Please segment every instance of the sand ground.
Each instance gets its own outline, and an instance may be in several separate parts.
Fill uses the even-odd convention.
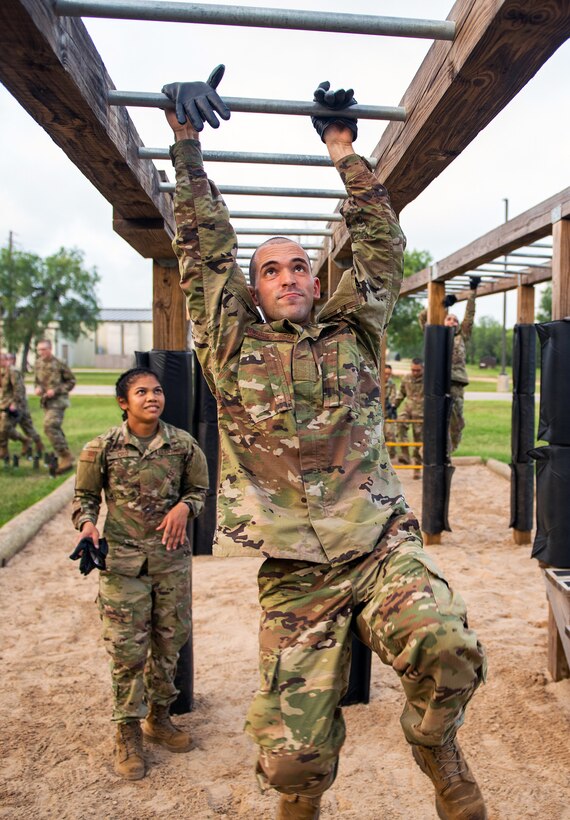
[[[82,577],[68,556],[75,538],[66,507],[0,574],[0,749],[0,817],[129,820],[161,818],[240,818],[272,820],[277,796],[258,793],[252,773],[254,750],[242,731],[245,709],[257,685],[256,658],[256,560],[194,558],[195,711],[178,719],[195,736],[195,748],[186,755],[173,755],[154,746],[148,750],[149,776],[131,784],[113,775],[109,674],[95,606],[96,576]],[[542,577],[528,546],[514,546],[508,527],[509,483],[482,466],[459,467],[454,477],[450,517],[453,532],[444,534],[442,545],[429,548],[468,603],[470,621],[489,652],[489,679],[472,701],[460,739],[487,798],[491,819],[570,820],[570,680],[552,683],[547,671],[547,608]],[[345,709],[348,733],[337,781],[323,799],[322,819],[362,820],[435,819],[432,785],[415,766],[398,724],[403,699],[397,676],[374,659],[370,703]],[[403,478],[409,502],[419,513],[422,483]]]

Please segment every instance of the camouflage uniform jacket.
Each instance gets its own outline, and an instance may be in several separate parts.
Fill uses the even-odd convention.
[[[12,366],[0,368],[0,409],[5,410],[12,404],[16,405],[16,409],[21,412],[26,408],[27,404],[26,394],[24,381],[19,370]]]
[[[402,402],[405,402],[405,407],[410,408],[414,415],[414,418],[423,418],[424,412],[424,380],[423,376],[413,377],[411,373],[407,373],[401,380],[398,395],[396,399],[396,407],[399,407]]]
[[[46,408],[51,407],[61,407],[65,408],[69,406],[68,394],[75,386],[76,380],[68,365],[52,356],[48,360],[44,360],[38,357],[35,364],[35,383],[36,387],[40,387],[44,393],[49,389],[54,390],[55,396],[49,399],[42,396],[40,400],[42,407]]]
[[[103,533],[109,544],[107,570],[128,576],[136,576],[146,560],[149,575],[178,568],[189,560],[190,548],[188,543],[174,551],[167,551],[161,542],[164,532],[155,530],[168,511],[181,500],[190,507],[190,517],[197,516],[203,508],[205,493],[208,487],[208,476],[205,457],[192,436],[184,431],[160,421],[157,433],[144,452],[138,439],[131,434],[126,422],[89,442],[82,451],[79,458],[71,519],[78,530],[87,521],[97,524],[103,490],[108,509]]]
[[[387,409],[395,409],[396,405],[397,395],[398,389],[395,381],[391,378],[386,379],[385,386],[385,404]]]
[[[474,322],[476,302],[476,291],[472,289],[466,302],[466,308],[463,320],[456,330],[453,342],[452,360],[451,367],[451,381],[464,385],[469,384],[469,380],[466,368],[466,345],[470,339]],[[427,310],[423,309],[419,316],[419,321],[423,330],[427,321]]]
[[[235,259],[238,244],[222,197],[203,169],[199,142],[188,140],[176,143],[171,151],[176,166],[177,187],[174,206],[178,232],[172,245],[180,260],[181,286],[187,296],[195,347],[208,383],[217,400],[222,459],[218,504],[218,536],[214,550],[217,555],[250,555],[340,564],[370,552],[381,538],[392,515],[409,511],[385,448],[379,377],[380,343],[400,288],[405,240],[385,190],[360,157],[352,154],[336,164],[350,196],[341,209],[352,237],[353,267],[345,272],[337,289],[313,323],[303,327],[284,320],[265,323],[254,305],[243,274]]]

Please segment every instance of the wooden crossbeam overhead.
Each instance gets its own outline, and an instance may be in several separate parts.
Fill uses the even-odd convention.
[[[515,249],[527,246],[540,239],[551,234],[553,222],[570,217],[570,186],[560,192],[494,229],[439,262],[408,277],[402,284],[401,295],[407,295],[424,289],[430,281],[444,282],[462,273],[472,271],[479,266]]]
[[[3,0],[0,4],[0,80],[81,171],[114,207],[114,229],[144,257],[172,257],[171,240],[174,228],[171,198],[159,192],[159,176],[152,163],[138,159],[138,150],[142,142],[126,110],[107,106],[107,91],[114,86],[82,20],[55,17],[50,0]]]
[[[399,212],[419,195],[463,150],[475,137],[516,95],[570,35],[570,14],[567,0],[458,0],[447,18],[456,22],[456,37],[453,43],[434,43],[401,101],[407,112],[406,123],[390,123],[372,154],[378,159],[376,174],[389,190],[395,210]],[[331,244],[333,257],[345,255],[349,244],[348,233],[342,225],[335,230]],[[316,264],[318,271],[328,263],[323,253]]]
[[[477,298],[485,296],[517,289],[519,285],[524,286],[531,286],[551,280],[552,276],[552,270],[550,266],[545,266],[543,269],[523,270],[520,275],[509,277],[485,284],[481,284],[477,289]],[[469,296],[471,292],[468,288],[454,293],[458,302],[466,300]]]

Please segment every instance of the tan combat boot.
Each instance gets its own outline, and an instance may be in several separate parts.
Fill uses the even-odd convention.
[[[439,817],[443,820],[486,820],[487,812],[481,792],[456,740],[452,739],[440,747],[425,747],[418,745],[412,745],[413,757],[421,769],[433,782],[436,792],[436,809]]]
[[[276,819],[277,820],[317,820],[320,816],[320,808],[321,796],[315,797],[308,797],[295,794],[289,795],[281,794]]]
[[[192,746],[192,739],[190,734],[175,726],[170,719],[169,710],[169,706],[162,706],[155,704],[151,704],[149,713],[143,723],[142,729],[145,736],[149,740],[162,746],[172,752],[177,753],[188,752]]]
[[[65,473],[73,469],[75,465],[72,454],[68,449],[62,453],[58,455],[57,462],[56,475],[60,475]]]
[[[138,720],[132,721],[122,721],[117,724],[114,758],[114,770],[120,776],[129,780],[137,780],[145,777],[145,764],[143,754],[143,745],[141,728]]]

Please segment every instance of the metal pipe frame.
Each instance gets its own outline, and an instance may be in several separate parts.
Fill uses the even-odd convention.
[[[344,219],[340,213],[325,214],[305,213],[287,213],[273,212],[251,211],[232,211],[229,218],[236,219],[268,219],[287,220],[296,219],[310,221],[335,222],[340,222]]]
[[[280,188],[271,188],[231,185],[229,186],[218,186],[219,191],[223,194],[271,196],[297,197],[304,198],[321,198],[346,199],[347,195],[345,191],[338,190],[316,189]],[[159,183],[159,191],[166,193],[173,193],[175,189],[175,183]]]
[[[224,162],[256,164],[287,165],[324,167],[333,167],[334,163],[329,157],[316,155],[267,153],[226,151],[202,151],[204,162]],[[140,146],[138,150],[139,158],[144,159],[170,160],[169,148],[156,148]],[[366,157],[372,168],[377,166],[379,160],[375,157]]]
[[[299,236],[303,235],[312,236],[333,236],[333,231],[329,229],[316,229],[297,227],[290,227],[280,226],[273,228],[257,228],[241,227],[239,230],[239,235],[255,235],[290,236],[288,235]]]
[[[324,249],[322,244],[312,244],[303,242],[301,243],[303,247],[306,251],[310,250],[314,250],[323,251]],[[246,249],[256,250],[259,246],[259,243],[241,242],[239,244],[239,251]],[[237,235],[239,240],[239,229]]]
[[[545,259],[552,260],[552,254],[528,253],[523,252],[517,251],[519,252],[512,252],[506,255],[509,257],[523,257],[531,259]]]
[[[492,260],[487,263],[493,265],[500,265],[503,270],[506,268],[510,269],[519,268],[524,270],[526,268],[542,268],[549,267],[542,264],[538,264],[522,262],[504,262],[496,261]],[[488,271],[493,269],[485,268],[479,268],[476,270],[484,270]],[[515,273],[520,271],[513,270]]]
[[[255,98],[229,97],[222,97],[224,102],[232,112],[313,116],[331,116],[331,109],[312,102]],[[107,97],[109,105],[158,108],[163,109],[174,109],[174,103],[165,95],[161,93],[108,90]],[[362,105],[358,104],[345,109],[341,109],[336,113],[341,114],[342,118],[376,120],[406,121],[406,109],[401,107]]]
[[[281,29],[285,29],[432,39],[453,40],[455,36],[455,24],[451,21],[440,21],[405,18],[287,9],[280,9],[170,2],[165,0],[77,0],[57,0],[54,4],[56,14],[63,16],[81,16],[171,22],[179,22]]]

